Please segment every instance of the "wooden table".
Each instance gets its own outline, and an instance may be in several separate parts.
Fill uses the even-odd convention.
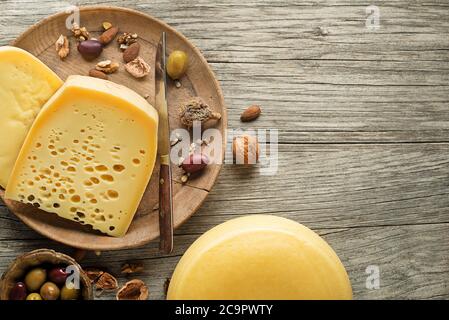
[[[380,10],[380,29],[371,32],[365,25],[367,2],[350,0],[314,1],[183,1],[161,0],[149,1],[109,0],[105,1],[79,1],[79,4],[109,4],[137,9],[164,20],[189,37],[203,52],[221,82],[229,112],[230,127],[279,129],[279,170],[276,176],[262,176],[258,172],[226,164],[216,186],[201,210],[176,232],[174,254],[165,258],[157,253],[157,240],[141,249],[115,252],[89,253],[82,265],[105,266],[118,276],[121,264],[138,259],[145,264],[145,272],[135,276],[148,282],[152,299],[164,298],[163,284],[188,246],[209,228],[232,218],[248,214],[272,214],[290,218],[306,225],[321,234],[337,252],[348,271],[356,299],[396,298],[449,299],[449,6],[447,1],[430,0],[422,1],[374,1]],[[42,238],[19,221],[0,204],[0,270],[4,270],[17,255],[38,248],[53,248],[69,254],[74,250]],[[0,45],[6,44],[38,20],[67,7],[68,2],[47,0],[36,1],[0,1]],[[243,124],[239,121],[240,111],[252,103],[261,104],[264,113],[255,123]],[[380,271],[380,289],[366,289],[367,266],[377,266]],[[121,285],[127,279],[120,276]]]

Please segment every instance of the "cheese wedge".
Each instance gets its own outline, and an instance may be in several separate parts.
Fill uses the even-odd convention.
[[[21,49],[8,46],[0,47],[0,186],[6,188],[10,174],[28,131],[36,116],[41,108],[56,91],[61,87],[63,83],[57,75],[31,54]]]
[[[267,215],[254,215],[228,221],[208,231],[193,243],[181,259],[174,272],[168,291],[168,300],[196,300],[200,299],[225,300],[329,299],[352,299],[352,291],[348,276],[339,258],[328,244],[314,232],[302,225],[291,220]]]
[[[36,119],[21,150],[6,190],[6,198],[36,206],[45,211],[55,213],[61,217],[91,226],[95,229],[113,236],[121,237],[125,234],[132,220],[152,173],[156,157],[158,120],[157,111],[138,94],[127,88],[108,81],[82,76],[71,76],[61,88],[46,104]]]

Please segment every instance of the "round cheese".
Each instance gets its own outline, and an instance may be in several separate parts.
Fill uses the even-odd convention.
[[[348,276],[339,258],[329,245],[317,234],[299,223],[283,218],[265,215],[258,215],[234,219],[215,227],[200,237],[186,252],[175,269],[170,285],[167,298],[176,300],[181,299],[224,299],[247,300],[280,299],[352,299],[352,290]]]

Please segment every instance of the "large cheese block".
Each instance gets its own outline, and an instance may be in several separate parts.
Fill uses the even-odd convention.
[[[290,220],[278,217],[263,215],[258,215],[234,219],[213,228],[194,242],[181,259],[174,272],[168,291],[168,299],[184,300],[209,299],[261,300],[270,299],[352,299],[352,289],[346,272],[339,258],[328,244],[314,232],[302,225]]]
[[[6,188],[7,183],[15,162],[28,131],[36,116],[42,107],[48,100],[63,84],[57,75],[31,54],[21,49],[13,47],[6,46],[0,48],[0,186]]]
[[[158,118],[157,111],[138,94],[127,88],[105,80],[81,76],[71,76],[42,109],[29,132],[11,175],[6,191],[6,198],[34,205],[45,211],[55,213],[61,217],[91,226],[95,229],[113,236],[123,236],[129,227],[152,173],[156,157]]]

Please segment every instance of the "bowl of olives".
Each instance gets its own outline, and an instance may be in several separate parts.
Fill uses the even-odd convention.
[[[2,276],[0,282],[0,300],[93,300],[93,292],[91,283],[88,277],[77,262],[69,256],[47,249],[38,249],[20,256],[16,259]]]

